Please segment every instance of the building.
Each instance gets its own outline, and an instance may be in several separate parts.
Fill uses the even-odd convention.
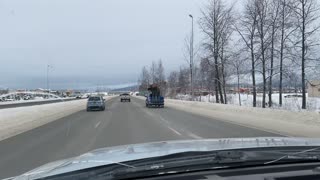
[[[309,81],[308,84],[308,97],[320,97],[320,80],[311,80],[313,81]]]

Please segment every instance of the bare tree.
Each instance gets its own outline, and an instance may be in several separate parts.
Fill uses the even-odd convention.
[[[215,88],[215,74],[213,70],[215,70],[208,64],[208,60],[206,58],[202,58],[200,62],[200,67],[201,76],[204,89],[205,88],[210,92],[214,90]]]
[[[140,85],[139,88],[140,91],[146,91],[150,83],[150,75],[146,67],[144,66],[142,69],[141,74],[139,80]]]
[[[189,88],[192,95],[193,95],[194,84],[194,80],[196,72],[194,71],[196,71],[195,67],[197,62],[198,57],[198,53],[200,49],[200,46],[194,42],[192,36],[187,35],[184,40],[183,54],[184,58],[184,59],[188,65],[189,69],[189,75],[190,81],[189,79],[190,84],[190,88]]]
[[[163,68],[162,60],[160,59],[157,64],[156,63],[154,70],[155,70],[154,77],[155,75],[154,79],[154,83],[159,84],[164,81],[165,81],[164,66]]]
[[[156,83],[156,72],[157,66],[155,62],[153,61],[151,66],[150,69],[150,75],[151,83]]]
[[[175,71],[172,71],[169,75],[167,80],[168,82],[168,87],[169,95],[170,97],[174,97],[176,95],[176,91],[178,86],[178,82],[179,72]]]
[[[161,58],[158,62],[157,66],[155,70],[156,71],[155,76],[155,83],[159,85],[160,89],[162,94],[165,94],[166,89],[165,74],[164,69]]]
[[[275,48],[277,36],[279,28],[279,21],[280,5],[280,1],[276,0],[272,0],[270,4],[270,22],[271,30],[270,39],[271,43],[270,52],[270,63],[269,80],[269,89],[268,96],[269,98],[268,103],[269,107],[272,107],[272,92],[273,94],[272,87],[272,82],[274,74]]]
[[[228,50],[227,52],[227,49],[233,49],[228,46],[229,44],[230,38],[234,30],[233,26],[235,22],[235,18],[234,18],[232,13],[230,8],[230,10],[226,15],[225,17],[226,21],[225,23],[223,32],[221,34],[221,48],[219,53],[221,64],[222,83],[223,92],[224,96],[224,103],[227,104],[226,87],[226,76],[227,76],[225,68],[228,63],[228,58],[233,54],[232,50]]]
[[[168,79],[168,86],[174,88],[178,86],[178,78],[179,72],[175,71],[173,71],[169,74]]]
[[[214,67],[215,76],[216,100],[218,102],[224,103],[225,101],[223,94],[222,88],[223,84],[222,77],[223,72],[222,71],[223,68],[221,68],[223,61],[221,61],[221,55],[227,42],[229,36],[225,33],[230,31],[231,25],[233,22],[232,14],[233,6],[227,7],[223,4],[221,0],[210,0],[209,3],[203,11],[202,9],[202,17],[199,22],[201,28],[204,33],[208,38],[208,41],[204,45],[207,50],[211,53],[211,58],[206,58],[209,64]]]
[[[292,11],[290,7],[289,6],[292,2],[292,0],[280,0],[280,16],[279,20],[280,32],[280,43],[279,62],[279,105],[282,106],[282,101],[283,85],[284,65],[285,55],[284,55],[287,44],[288,39],[292,33],[297,29],[292,26]]]
[[[235,74],[237,77],[237,84],[238,94],[239,104],[241,107],[241,100],[240,83],[240,77],[241,75],[246,73],[247,71],[245,67],[246,65],[246,58],[241,57],[241,50],[236,53],[233,54],[232,59],[229,63],[231,66],[232,70]]]
[[[186,93],[188,88],[189,80],[189,70],[186,68],[180,67],[179,75],[178,78],[179,92],[182,93]]]
[[[268,23],[269,19],[269,11],[270,5],[268,0],[257,0],[255,6],[256,4],[257,22],[257,33],[259,38],[260,50],[259,54],[261,62],[262,67],[262,71],[261,71],[263,79],[263,90],[262,103],[262,107],[265,108],[266,106],[266,102],[267,82],[267,74],[266,76],[267,70],[267,49],[270,44],[270,31],[271,25],[272,24]]]
[[[300,55],[301,61],[301,74],[302,96],[302,109],[306,109],[306,67],[308,62],[316,59],[312,59],[312,52],[315,46],[319,45],[318,42],[313,39],[313,37],[320,27],[318,23],[317,26],[315,23],[319,16],[319,8],[316,0],[295,0],[295,3],[291,4],[291,8],[294,12],[296,22],[295,24],[298,30],[298,41],[295,46],[300,50],[301,56]]]
[[[256,62],[255,49],[256,39],[255,41],[256,36],[257,16],[256,9],[256,5],[257,1],[256,0],[252,1],[250,0],[246,2],[244,14],[241,21],[239,21],[239,24],[235,26],[235,28],[240,35],[246,46],[249,50],[250,51],[251,67],[252,84],[253,102],[253,107],[256,107],[256,99],[257,95],[256,86],[256,80],[255,76],[256,70]]]

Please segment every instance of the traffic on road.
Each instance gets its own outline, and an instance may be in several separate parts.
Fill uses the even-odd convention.
[[[142,0],[2,0],[0,6],[0,179],[11,180],[104,180],[113,179],[198,180],[202,179],[225,180],[320,180],[320,43],[320,3],[316,0]]]
[[[179,140],[217,138],[235,138],[240,136],[247,137],[280,137],[281,135],[275,134],[260,130],[253,129],[200,116],[166,107],[159,109],[145,107],[145,97],[141,96],[131,96],[131,103],[120,103],[120,96],[115,96],[105,102],[106,111],[96,111],[88,113],[84,107],[78,112],[13,137],[0,141],[0,178],[5,178],[25,173],[28,175],[21,177],[30,177],[27,172],[38,167],[51,162],[81,155],[90,151],[101,148],[141,143],[156,142],[163,142],[164,144],[173,140]],[[94,100],[98,99],[101,103],[101,98],[93,97]],[[109,159],[99,159],[102,161],[109,161]],[[121,162],[120,158],[117,162]],[[129,147],[128,151],[131,151]]]

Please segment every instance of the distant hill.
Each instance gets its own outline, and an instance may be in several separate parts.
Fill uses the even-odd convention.
[[[111,92],[116,92],[123,91],[127,92],[128,91],[137,91],[138,89],[138,85],[133,85],[129,86],[120,88],[112,89]]]

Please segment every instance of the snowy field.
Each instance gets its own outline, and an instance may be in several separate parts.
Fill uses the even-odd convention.
[[[274,109],[279,109],[293,111],[301,111],[302,98],[300,97],[295,97],[285,98],[285,96],[290,95],[296,95],[293,93],[289,93],[291,94],[283,94],[283,99],[282,97],[283,104],[281,108],[279,105],[279,94],[273,94],[272,97],[273,104],[271,108]],[[313,111],[320,112],[320,98],[307,97],[307,111]],[[241,94],[241,105],[244,106],[248,107],[252,107],[253,97],[253,95],[249,94]],[[228,104],[235,105],[240,105],[239,103],[239,99],[238,94],[227,94],[227,96]],[[198,101],[206,102],[210,102],[214,103],[215,101],[215,96],[210,95],[206,95],[208,96],[196,97],[195,100]],[[188,95],[177,95],[176,99],[183,100],[189,100],[192,98]],[[257,94],[257,107],[261,107],[262,105],[262,94]],[[266,101],[268,102],[268,94],[266,97]]]
[[[12,108],[4,109],[0,109],[0,140],[2,140],[43,125],[74,113],[85,109],[86,105],[87,99],[84,99],[76,101],[71,101],[48,104],[29,106]],[[106,101],[114,97],[113,96],[105,97]]]

